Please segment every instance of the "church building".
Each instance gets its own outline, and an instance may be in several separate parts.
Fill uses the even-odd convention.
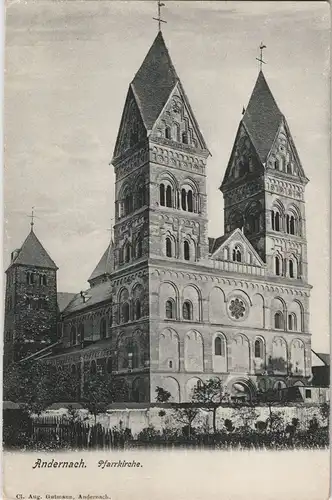
[[[20,339],[28,343],[32,334],[25,330],[25,317],[34,318],[33,337],[38,342],[39,356],[82,381],[98,372],[119,380],[126,389],[126,400],[134,402],[152,402],[156,400],[156,388],[160,386],[169,391],[174,402],[189,401],[195,385],[217,376],[233,396],[251,399],[257,391],[276,390],[295,385],[307,385],[311,378],[311,336],[309,330],[309,294],[304,191],[307,181],[285,117],[279,108],[261,70],[239,125],[233,147],[220,189],[224,202],[224,234],[217,238],[208,238],[207,182],[209,150],[167,49],[160,30],[141,66],[129,86],[112,160],[115,173],[115,222],[112,240],[88,280],[90,288],[69,298],[64,307],[56,309],[56,266],[43,252],[33,230],[7,270],[6,307],[6,342],[12,349]],[[31,291],[49,298],[48,309],[28,308]],[[42,343],[50,330],[53,336],[43,349]],[[43,320],[47,327],[40,333]]]

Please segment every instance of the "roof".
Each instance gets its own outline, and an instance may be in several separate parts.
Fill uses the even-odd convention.
[[[89,282],[93,280],[106,274],[111,274],[113,267],[112,257],[113,243],[111,242],[106,249],[100,260],[94,270],[90,276],[88,280]]]
[[[313,351],[312,351],[326,366],[330,366],[330,355],[326,353],[320,353]]]
[[[170,57],[161,32],[159,32],[152,45],[141,66],[135,76],[131,84],[135,96],[145,125],[147,130],[151,130],[154,124],[161,112],[178,80],[178,77]]]
[[[26,265],[39,267],[48,268],[56,270],[58,269],[56,265],[47,252],[37,237],[32,229],[31,230],[20,249],[19,248],[18,254],[14,260],[12,261],[10,265]]]
[[[212,254],[221,246],[224,241],[226,241],[230,235],[230,233],[229,233],[216,238],[209,238],[209,253]]]
[[[65,309],[70,302],[76,295],[76,293],[62,292],[57,292],[57,300],[58,308],[60,313]]]
[[[250,98],[249,103],[243,117],[242,121],[246,128],[252,140],[253,144],[262,163],[266,161],[267,156],[270,151],[282,120],[283,116],[279,109],[261,70]]]
[[[111,282],[109,281],[99,283],[85,291],[77,294],[75,296],[64,310],[63,312],[64,316],[73,312],[80,311],[111,299],[112,296],[111,291]],[[83,298],[81,294],[85,297]]]

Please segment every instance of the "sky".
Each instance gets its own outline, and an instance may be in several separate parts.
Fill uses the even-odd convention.
[[[5,152],[4,161],[4,267],[8,267],[11,250],[20,247],[29,231],[31,207],[35,207],[35,232],[59,268],[58,275],[58,291],[77,292],[88,287],[87,280],[109,242],[114,198],[114,172],[110,163],[128,87],[157,34],[156,1],[8,0],[6,16],[4,139]],[[266,46],[264,73],[273,94],[288,123],[306,174],[310,181],[306,188],[306,216],[308,243],[309,280],[313,287],[311,297],[311,326],[313,348],[321,352],[329,348],[329,133],[329,8],[326,2],[282,2],[164,1],[163,17],[168,23],[163,25],[163,34],[172,59],[211,153],[207,168],[207,184],[209,205],[209,236],[217,237],[223,234],[223,200],[219,188],[232,148],[243,107],[247,104],[258,73],[258,46],[263,41]]]

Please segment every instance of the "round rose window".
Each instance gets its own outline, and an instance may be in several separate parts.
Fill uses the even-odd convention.
[[[232,318],[238,320],[244,318],[246,311],[246,305],[242,298],[237,297],[232,299],[231,299],[229,303],[229,311]]]

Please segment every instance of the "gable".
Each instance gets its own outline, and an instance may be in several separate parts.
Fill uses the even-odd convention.
[[[188,145],[200,150],[207,150],[207,147],[184,91],[179,81],[175,86],[155,123],[150,136],[153,139],[164,138],[179,143]]]
[[[234,261],[233,256],[233,252],[239,250],[241,253],[241,260],[239,262],[254,266],[263,267],[264,264],[260,257],[254,248],[248,240],[244,235],[240,229],[236,229],[227,237],[222,237],[220,246],[217,249],[215,244],[214,252],[211,257],[213,260],[226,261]]]
[[[146,137],[146,131],[137,101],[131,86],[128,91],[119,129],[113,156],[115,158],[127,152]]]
[[[267,168],[284,172],[296,177],[305,178],[305,174],[293,141],[289,128],[285,119],[283,119],[278,130],[273,144],[267,159]]]
[[[259,174],[263,172],[263,167],[260,161],[251,139],[243,122],[241,122],[239,126],[234,144],[222,184],[222,186],[229,182],[233,182],[240,179],[244,179],[249,175],[255,173]]]

